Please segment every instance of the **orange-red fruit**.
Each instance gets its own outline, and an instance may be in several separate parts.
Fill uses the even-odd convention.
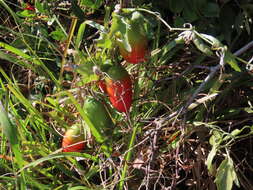
[[[84,149],[85,145],[84,143],[79,143],[75,145],[71,145],[74,144],[70,139],[66,138],[64,138],[62,144],[63,152],[80,152]]]
[[[130,77],[127,72],[123,67],[119,66],[113,66],[109,69],[108,74],[111,77],[107,77],[105,80],[106,87],[106,91],[109,96],[110,101],[113,107],[119,111],[120,112],[128,112],[131,106],[132,102],[132,82]]]
[[[26,7],[23,9],[26,10],[35,11],[35,10],[34,6],[28,3],[26,3]]]
[[[114,108],[118,110],[120,112],[128,112],[131,106],[132,102],[132,85],[130,77],[126,77],[126,78],[119,80],[113,81],[115,80],[108,80],[107,83],[107,87],[106,89],[109,96],[110,101]]]
[[[100,89],[103,93],[106,93],[106,85],[104,80],[99,80],[98,83],[98,85]]]
[[[62,143],[63,152],[80,152],[84,149],[85,145],[85,143],[83,142],[81,142],[85,140],[85,138],[80,125],[73,125],[72,127],[67,130],[63,138]]]
[[[119,36],[116,41],[119,47],[120,53],[121,55],[127,62],[135,64],[147,61],[147,56],[149,55],[148,46],[148,40],[146,32],[144,28],[144,20],[142,14],[137,11],[136,11],[132,13],[132,14],[128,24],[128,27],[126,27],[126,36],[129,44],[131,48],[129,51],[126,48],[126,42],[124,37],[123,34],[119,35]]]
[[[119,47],[120,53],[121,55],[127,62],[132,63],[134,64],[143,62],[147,61],[146,57],[148,56],[148,51],[147,47],[148,47],[147,41],[145,37],[140,35],[138,40],[136,41],[129,41],[132,50],[130,51],[132,52],[128,52],[121,44]]]

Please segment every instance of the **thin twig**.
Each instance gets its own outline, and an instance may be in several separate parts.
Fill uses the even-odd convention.
[[[238,50],[234,53],[232,53],[236,56],[239,56],[240,55],[246,51],[250,48],[253,47],[253,41],[250,42],[240,49]]]
[[[205,79],[200,85],[196,91],[195,91],[190,99],[184,106],[180,108],[175,112],[174,112],[166,117],[164,119],[165,122],[173,118],[178,115],[181,115],[186,113],[189,106],[194,100],[199,93],[200,92],[201,92],[209,80],[213,78],[217,72],[218,71],[226,64],[224,61],[224,55],[221,55],[220,59],[220,63],[212,68],[211,67],[211,71]],[[245,52],[246,51],[251,47],[253,46],[253,41],[250,42],[234,53],[233,54],[234,56],[238,56]],[[223,52],[222,54],[224,54]]]
[[[184,113],[192,102],[193,102],[196,97],[203,89],[207,83],[212,77],[213,79],[213,77],[220,68],[224,66],[225,62],[224,61],[224,52],[222,52],[222,54],[220,58],[220,62],[219,65],[216,66],[212,69],[210,73],[204,80],[196,90],[188,101],[182,109],[183,114]]]

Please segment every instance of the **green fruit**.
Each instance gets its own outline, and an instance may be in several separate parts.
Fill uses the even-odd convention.
[[[84,104],[83,108],[85,113],[89,119],[90,121],[94,126],[101,134],[105,134],[112,128],[113,124],[113,123],[109,114],[104,105],[99,101],[93,97],[87,97],[84,103]]]

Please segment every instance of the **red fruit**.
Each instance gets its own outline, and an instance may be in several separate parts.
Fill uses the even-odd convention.
[[[139,39],[135,41],[131,41],[131,38],[129,38],[129,42],[132,50],[129,52],[122,46],[124,45],[119,45],[120,54],[127,62],[132,63],[134,64],[143,62],[147,61],[146,57],[148,56],[147,44],[148,46],[147,39],[143,36],[139,36]]]
[[[105,93],[106,91],[106,85],[104,80],[99,80],[98,83],[100,90]]]
[[[80,152],[84,149],[85,145],[85,143],[83,142],[81,142],[85,140],[84,134],[82,133],[81,126],[79,125],[73,125],[72,127],[67,130],[63,138],[62,144],[63,152]]]
[[[84,149],[85,145],[84,143],[79,143],[75,145],[71,145],[74,144],[72,141],[67,138],[64,138],[62,144],[63,152],[80,152]]]
[[[144,27],[144,21],[143,16],[138,12],[136,11],[132,13],[131,21],[130,19],[128,27],[126,29],[126,33],[129,45],[130,45],[132,51],[128,51],[125,46],[124,44],[125,42],[122,33],[117,40],[117,43],[119,46],[120,53],[123,58],[128,62],[134,64],[147,61],[147,57],[149,53],[148,48],[148,41],[146,33]]]
[[[26,7],[23,9],[26,10],[35,11],[35,10],[34,6],[28,3],[26,3]]]
[[[131,106],[132,102],[132,82],[130,77],[127,72],[123,67],[119,66],[113,66],[108,70],[108,75],[110,76],[105,79],[106,87],[106,91],[109,96],[110,101],[114,108],[118,110],[120,112],[128,112]]]

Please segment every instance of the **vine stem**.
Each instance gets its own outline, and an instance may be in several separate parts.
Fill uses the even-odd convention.
[[[140,11],[146,12],[155,16],[167,27],[171,32],[172,28],[165,20],[161,18],[160,13],[151,11],[146,9],[140,8],[136,9]]]
[[[169,30],[170,31],[181,31],[192,30],[191,26],[190,28],[174,28],[169,25],[160,15],[160,13],[151,11],[146,9],[140,8],[135,9],[138,11],[146,12],[152,15],[153,15],[165,25]]]
[[[133,151],[134,142],[135,140],[138,128],[138,126],[134,126],[130,141],[128,146],[128,150],[131,150],[129,151],[128,151],[125,157],[125,161],[123,170],[122,172],[120,181],[119,186],[119,190],[123,190],[125,179],[127,174],[128,164],[130,161]]]

